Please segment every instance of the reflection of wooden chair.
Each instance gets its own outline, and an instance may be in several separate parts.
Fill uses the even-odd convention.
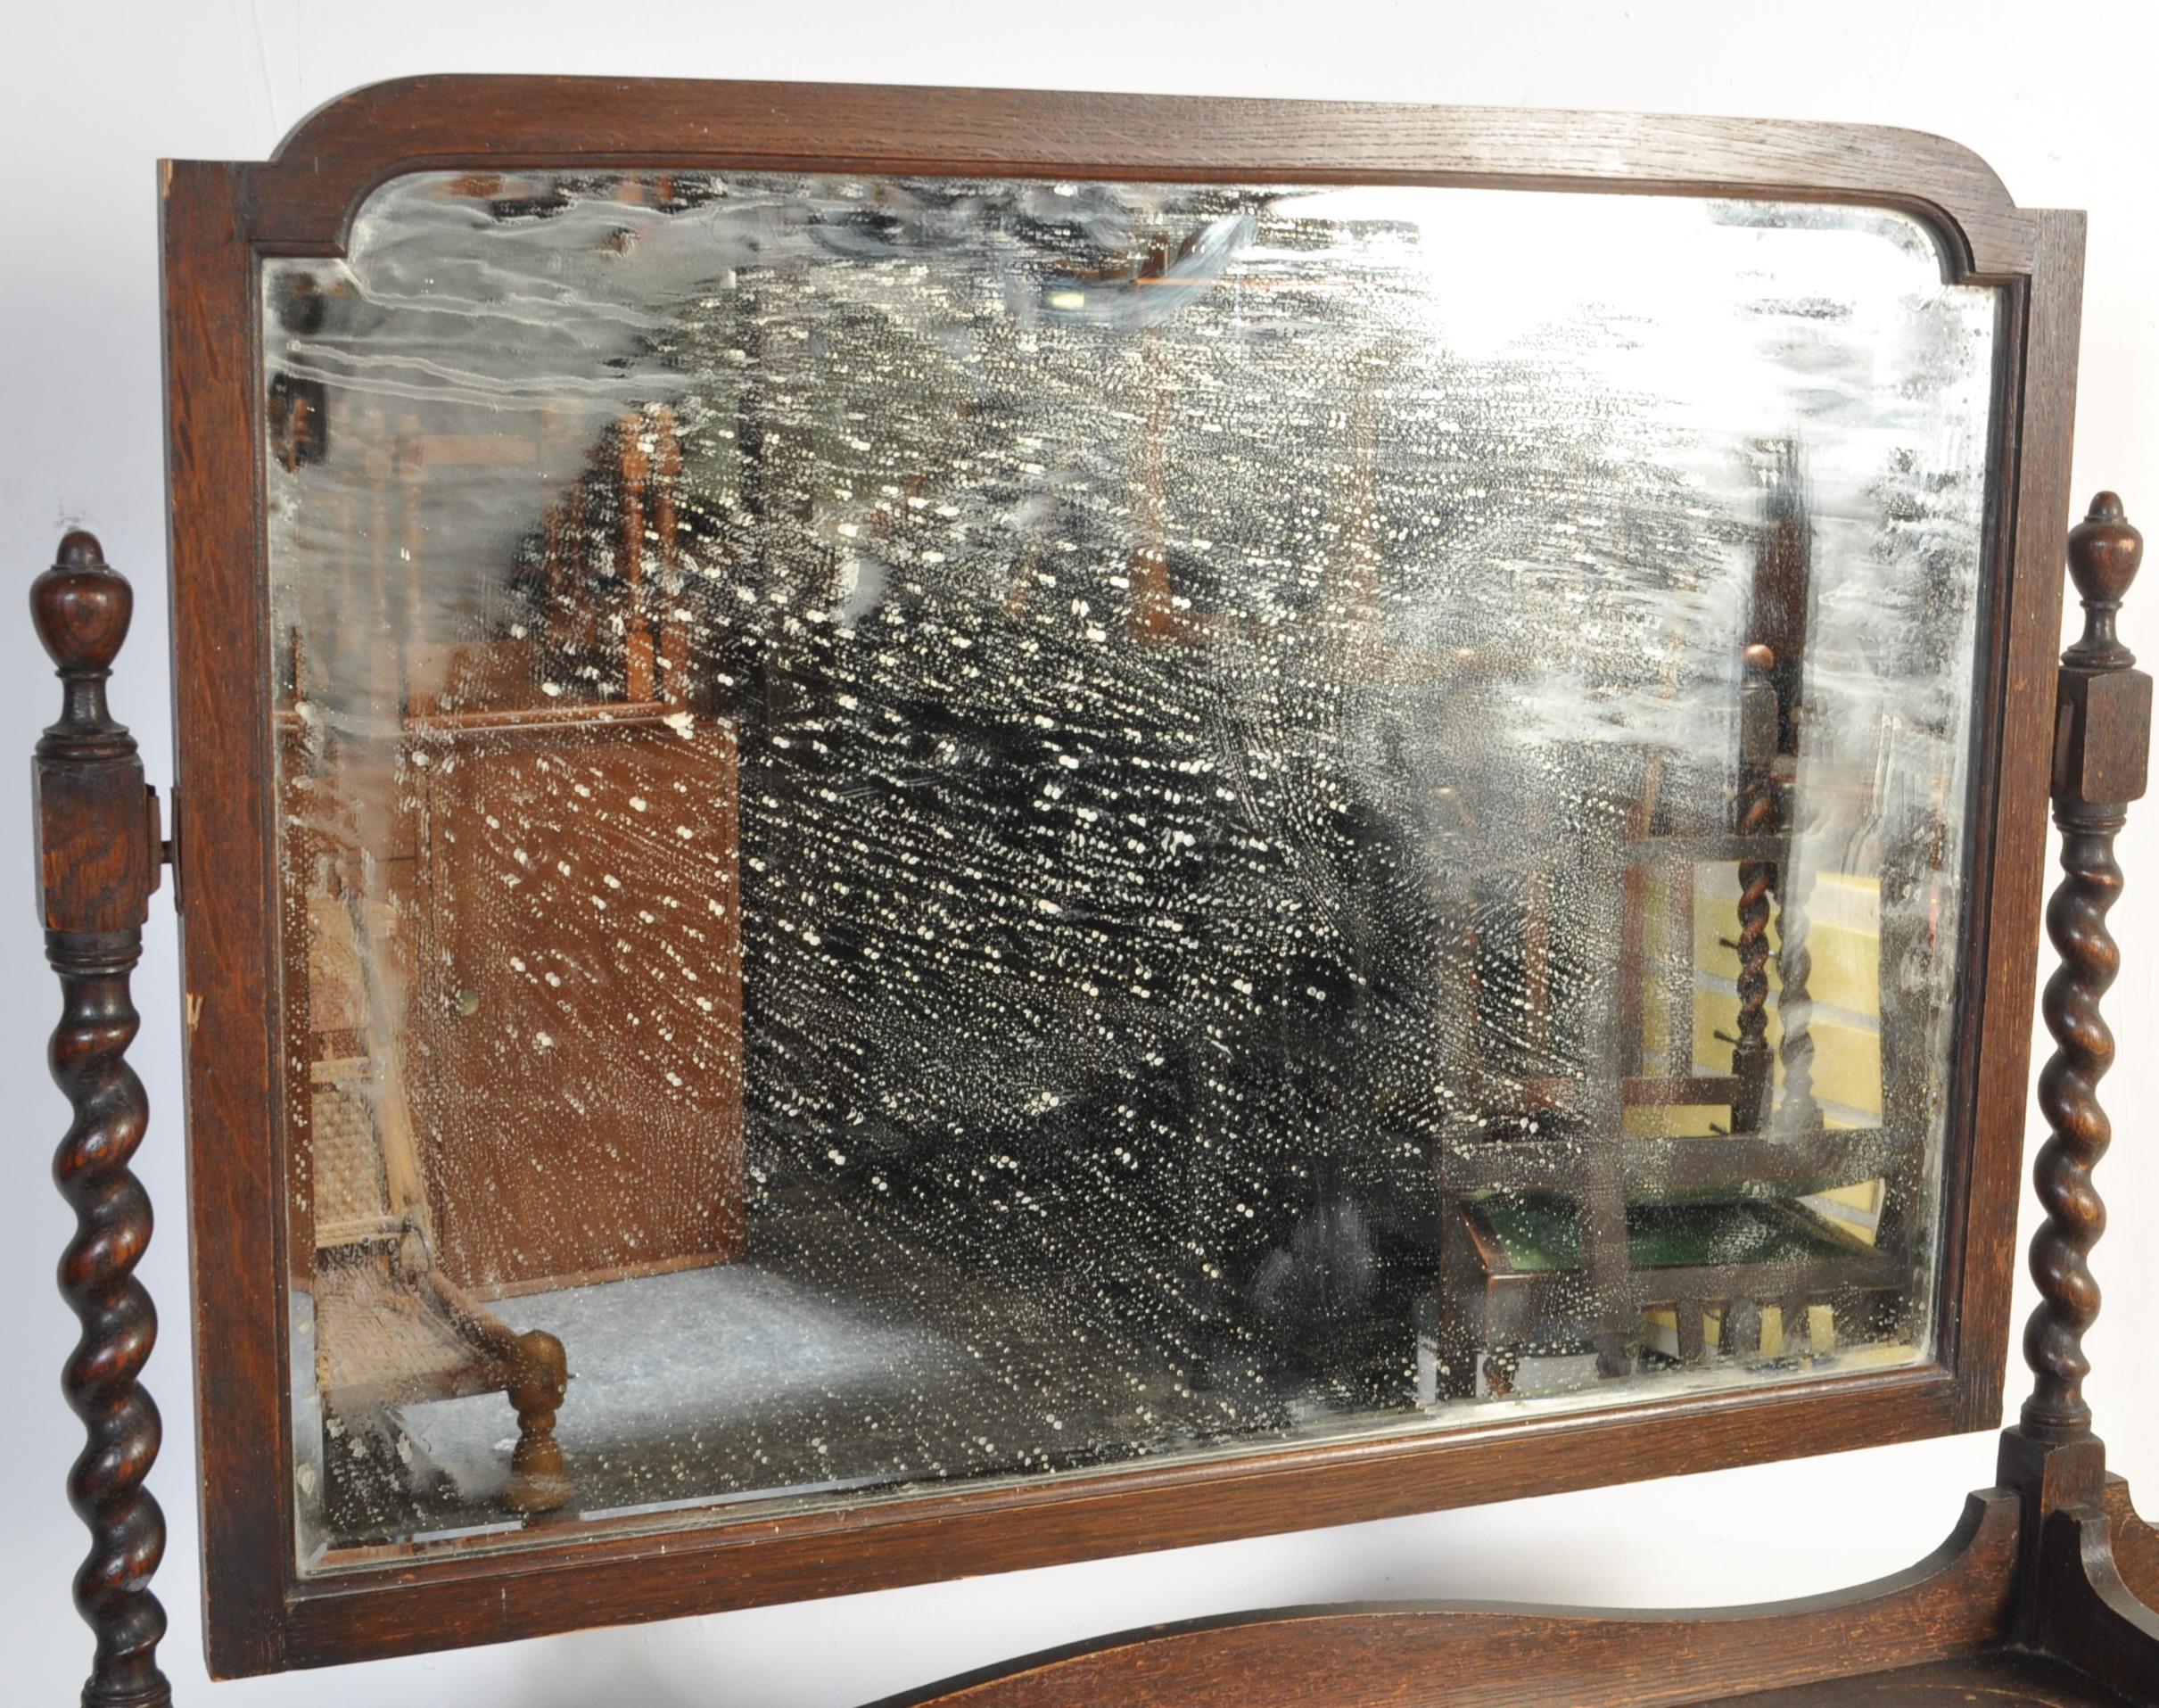
[[[517,1333],[466,1297],[434,1266],[431,1217],[393,1052],[325,1058],[311,1063],[309,1087],[317,1387],[327,1415],[502,1390],[516,1409],[520,1431],[503,1499],[516,1511],[548,1511],[562,1506],[570,1489],[552,1427],[567,1382],[564,1349],[554,1336],[540,1331]],[[309,989],[325,1019],[342,1019],[364,988],[364,970],[349,899],[317,894],[308,898]]]
[[[332,1433],[383,1407],[501,1391],[515,1408],[520,1429],[502,1501],[515,1511],[545,1512],[562,1506],[571,1489],[553,1429],[568,1379],[563,1344],[546,1332],[517,1333],[468,1299],[436,1267],[425,1182],[408,1115],[394,1025],[383,1025],[361,945],[360,898],[344,889],[335,853],[342,830],[320,776],[309,775],[302,721],[281,719],[287,801],[309,805],[297,866],[310,876],[287,901],[287,988],[306,1051],[306,1085],[294,1087],[296,1157],[311,1227],[312,1272],[295,1278],[312,1291],[316,1390]],[[376,917],[367,937],[381,945],[391,941],[386,920]]]
[[[1519,941],[1496,952],[1472,927],[1459,983],[1479,1118],[1467,1135],[1441,1146],[1440,1392],[1460,1398],[1473,1392],[1479,1348],[1492,1387],[1506,1391],[1520,1349],[1590,1342],[1603,1377],[1627,1374],[1647,1313],[1669,1311],[1682,1362],[1767,1350],[1770,1313],[1787,1353],[1807,1342],[1816,1304],[1844,1321],[1870,1295],[1900,1292],[1911,1279],[1908,1257],[1895,1242],[1871,1246],[1840,1234],[1796,1203],[1805,1195],[1899,1173],[1908,1145],[1896,1127],[1825,1130],[1810,1093],[1803,912],[1781,888],[1792,850],[1777,821],[1786,778],[1778,753],[1780,712],[1768,648],[1750,648],[1741,704],[1741,776],[1730,832],[1688,825],[1652,835],[1643,821],[1616,853],[1612,904],[1574,976],[1586,1018],[1572,1073],[1556,1072],[1551,1029],[1555,970],[1538,874],[1528,874],[1510,902]],[[1692,1025],[1673,1015],[1662,1073],[1641,1073],[1644,878],[1651,873],[1691,912],[1697,868],[1735,863],[1739,869],[1737,1022],[1729,1075],[1693,1072]],[[1768,1038],[1771,895],[1780,909],[1785,1110],[1776,1135],[1765,1134],[1776,1056]],[[1498,971],[1503,1007],[1525,1019],[1534,1065],[1494,1070],[1485,993],[1488,970]],[[1727,1108],[1729,1126],[1699,1135],[1639,1137],[1627,1132],[1629,1110]]]

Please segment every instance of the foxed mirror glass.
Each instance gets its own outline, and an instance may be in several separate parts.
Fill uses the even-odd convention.
[[[262,268],[296,1494],[301,1570],[564,1534],[564,1520],[664,1525],[1877,1369],[1931,1356],[1945,1118],[1967,871],[1998,294],[1947,284],[1934,236],[1899,212],[1772,202],[1501,191],[713,174],[405,175],[365,202],[343,260],[272,260]]]

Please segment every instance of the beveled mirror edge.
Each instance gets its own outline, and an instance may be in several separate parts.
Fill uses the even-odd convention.
[[[1005,92],[552,78],[412,78],[347,95],[299,128],[272,163],[167,162],[162,169],[177,776],[187,789],[183,967],[206,1638],[213,1673],[229,1677],[1257,1534],[1990,1427],[2000,1418],[2044,847],[2051,671],[2058,630],[2083,216],[2017,210],[1975,156],[1913,132],[1750,121]],[[1981,803],[1966,946],[1978,968],[1950,1118],[1953,1218],[1945,1232],[1940,1365],[1700,1401],[1683,1456],[1671,1451],[1676,1408],[1623,1407],[1428,1439],[1407,1438],[898,1501],[871,1512],[744,1522],[541,1553],[407,1563],[298,1583],[292,1560],[276,1087],[270,802],[255,279],[261,255],[329,252],[369,187],[418,166],[648,163],[1201,177],[1226,173],[1863,202],[1921,212],[1950,243],[1944,254],[2006,285],[1990,628],[1982,646]],[[1125,127],[1109,161],[1063,139],[1115,120]]]

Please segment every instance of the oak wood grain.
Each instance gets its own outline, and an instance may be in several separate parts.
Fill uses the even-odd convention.
[[[1947,239],[1955,276],[2020,273],[2030,261],[2035,227],[1981,158],[1951,141],[1910,129],[1677,115],[868,85],[557,77],[438,76],[386,81],[340,96],[310,114],[248,178],[261,240],[316,253],[339,244],[358,202],[388,177],[421,167],[637,165],[1185,180],[1390,182],[1727,195],[1768,194],[1893,206],[1920,214]]]
[[[168,1619],[150,1584],[165,1552],[166,1531],[160,1504],[145,1486],[161,1445],[161,1417],[140,1378],[157,1341],[157,1311],[135,1273],[153,1232],[150,1200],[129,1165],[148,1128],[148,1099],[125,1055],[140,1026],[129,987],[159,863],[154,818],[136,740],[109,711],[106,683],[131,623],[133,591],[87,532],[71,532],[30,590],[33,621],[62,683],[62,714],[36,744],[33,770],[39,901],[48,961],[60,981],[63,1009],[50,1039],[49,1067],[73,1114],[55,1152],[53,1176],[78,1222],[59,1264],[59,1288],[82,1325],[61,1384],[87,1437],[68,1478],[69,1502],[91,1532],[90,1550],[74,1575],[73,1603],[95,1635],[94,1663],[81,1696],[86,1708],[164,1708],[171,1690],[155,1659]]]
[[[2016,210],[1986,168],[1960,148],[1908,132],[1751,121],[1003,92],[564,78],[417,78],[342,97],[306,122],[267,164],[168,163],[162,193],[177,764],[189,799],[181,876],[199,1424],[209,1646],[218,1675],[338,1662],[1358,1520],[1936,1434],[1998,1416],[2037,932],[2052,672],[2082,244],[2082,217]],[[419,1547],[302,1582],[293,1567],[282,1077],[274,872],[257,260],[267,254],[331,254],[369,187],[424,166],[820,168],[1138,178],[1401,182],[1858,202],[1912,210],[1941,235],[1945,273],[2001,282],[2007,304],[1995,463],[1999,486],[1977,713],[1979,826],[1964,944],[1970,1006],[1953,1077],[1938,1366],[1435,1433],[1394,1435],[747,1521],[702,1515],[581,1524],[571,1542],[511,1553]]]
[[[1513,1708],[1589,1703],[1629,1708],[1719,1700],[1730,1693],[1813,1683],[1979,1652],[2005,1631],[2020,1521],[2014,1495],[1974,1495],[1954,1535],[1939,1549],[1909,1570],[1847,1591],[1751,1608],[1629,1612],[1435,1605],[1308,1608],[1208,1620],[1101,1639],[886,1700],[876,1708],[1083,1708],[1112,1702],[1135,1708],[1254,1708],[1255,1704],[1296,1704],[1300,1708],[1397,1708],[1444,1703],[1447,1708]]]

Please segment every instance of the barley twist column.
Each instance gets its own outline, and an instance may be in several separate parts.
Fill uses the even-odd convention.
[[[63,1011],[50,1044],[51,1070],[74,1112],[54,1163],[54,1179],[78,1222],[59,1265],[59,1288],[81,1321],[81,1337],[62,1374],[63,1392],[86,1427],[87,1442],[68,1479],[71,1505],[91,1531],[91,1549],[74,1579],[74,1603],[95,1635],[94,1668],[81,1695],[85,1708],[147,1708],[171,1701],[154,1654],[167,1622],[149,1587],[166,1540],[161,1510],[144,1485],[161,1442],[160,1415],[138,1380],[156,1340],[156,1310],[133,1274],[152,1235],[151,1205],[128,1164],[144,1135],[148,1110],[143,1086],[123,1057],[138,1027],[128,985],[159,866],[155,818],[133,738],[108,713],[104,684],[129,624],[132,592],[89,534],[77,532],[63,539],[55,565],[38,577],[30,595],[34,622],[63,684],[62,715],[37,743],[34,769],[40,908],[50,963],[61,980]]]
[[[1751,858],[1739,864],[1738,934],[1735,945],[1740,963],[1736,984],[1739,1004],[1731,1067],[1740,1086],[1732,1110],[1733,1132],[1758,1131],[1768,1110],[1772,1058],[1767,1040],[1770,902],[1776,868],[1768,862]],[[1772,770],[1778,712],[1771,674],[1776,661],[1770,648],[1758,643],[1745,648],[1741,705],[1740,784],[1735,829],[1742,837],[1760,838],[1774,832],[1777,813]]]
[[[2115,615],[2140,563],[2142,542],[2114,494],[2102,492],[2070,538],[2069,565],[2085,608],[2085,633],[2064,655],[2060,672],[2053,792],[2054,815],[2062,833],[2062,879],[2047,908],[2048,931],[2061,961],[2045,988],[2041,1011],[2056,1047],[2039,1078],[2039,1102],[2051,1131],[2034,1165],[2035,1187],[2048,1219],[2032,1242],[2030,1261],[2042,1300],[2028,1323],[2023,1347],[2036,1382],[2022,1415],[2022,1432],[2035,1442],[2059,1446],[2090,1438],[2090,1413],[2081,1390],[2089,1366],[2081,1342],[2099,1311],[2100,1297],[2088,1256],[2105,1229],[2105,1209],[2091,1178],[2112,1135],[2097,1088],[2114,1060],[2114,1044],[2099,1006],[2119,968],[2120,956],[2105,920],[2123,885],[2113,848],[2129,803],[2144,793],[2152,687],[2114,631]]]

